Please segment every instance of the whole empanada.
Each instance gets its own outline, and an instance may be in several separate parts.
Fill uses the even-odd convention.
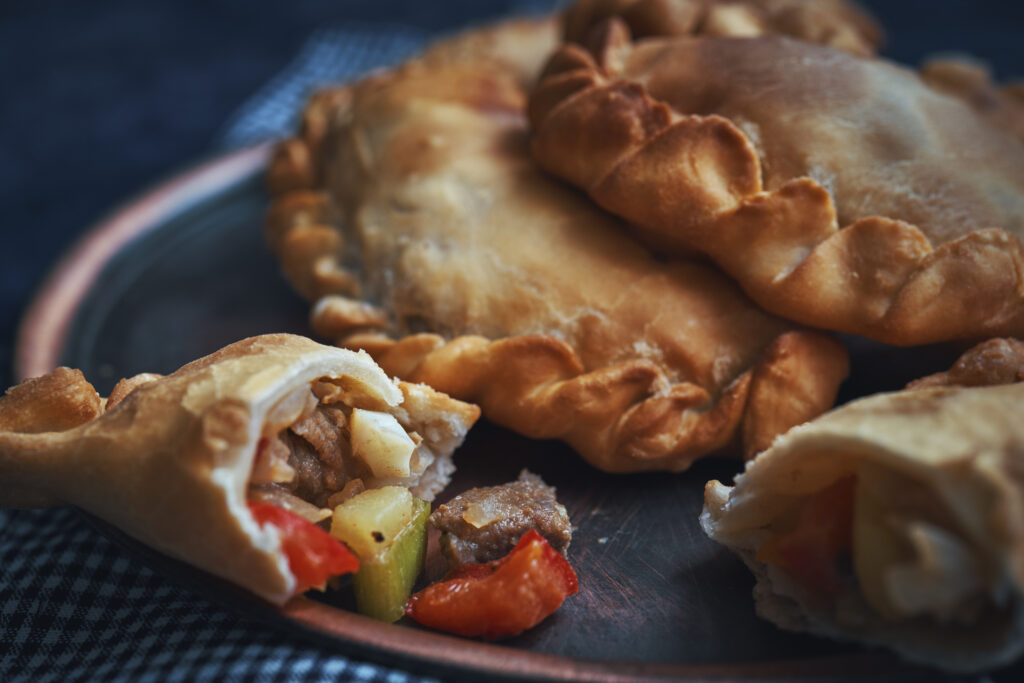
[[[1016,340],[993,340],[966,353],[951,372],[899,392],[875,395],[845,405],[787,433],[754,460],[730,487],[713,480],[706,488],[702,526],[711,537],[738,553],[758,578],[754,593],[758,614],[783,627],[884,646],[933,666],[965,671],[996,667],[1024,654],[1024,382],[1024,347]]]
[[[300,513],[323,506],[279,487],[307,473],[298,468],[275,484],[257,479],[274,467],[265,461],[268,443],[323,409],[341,423],[339,448],[326,459],[344,459],[344,472],[362,476],[365,486],[404,485],[421,498],[429,500],[448,483],[452,472],[451,455],[479,415],[479,409],[426,387],[397,382],[389,378],[366,354],[325,346],[300,336],[277,334],[245,339],[186,365],[169,376],[146,375],[121,383],[104,403],[79,371],[62,368],[12,388],[0,400],[0,507],[32,507],[73,504],[109,522],[153,548],[236,583],[270,601],[281,604],[297,591],[297,581],[286,560],[282,539],[276,531],[256,524],[246,502],[265,500]],[[350,445],[355,409],[413,434],[407,478],[372,472]],[[291,461],[277,463],[278,472],[287,471]]]
[[[312,100],[302,136],[285,144],[272,172],[278,192],[270,213],[269,238],[291,281],[315,302],[313,329],[345,346],[366,348],[388,372],[480,404],[487,418],[530,437],[564,439],[592,464],[607,471],[684,470],[695,458],[741,442],[748,454],[762,449],[778,434],[828,408],[847,369],[846,353],[833,337],[804,330],[764,313],[713,267],[699,261],[662,262],[629,237],[618,221],[572,191],[547,178],[530,160],[525,116],[526,84],[555,39],[551,22],[532,30],[546,37],[504,54],[492,46],[525,45],[508,37],[530,25],[514,23],[440,45],[422,58]],[[282,191],[283,179],[314,179],[307,188]],[[294,170],[302,159],[311,159],[309,169]]]
[[[548,171],[582,188],[602,207],[627,219],[637,234],[670,253],[704,252],[765,309],[804,324],[855,334],[898,345],[1024,334],[1024,145],[1001,126],[996,126],[964,102],[927,86],[916,74],[883,60],[864,59],[826,47],[773,36],[746,39],[698,37],[654,38],[632,42],[623,23],[611,21],[590,54],[578,45],[566,45],[552,58],[531,100],[534,158]]]

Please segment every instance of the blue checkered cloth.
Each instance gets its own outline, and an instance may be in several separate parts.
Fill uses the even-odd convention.
[[[109,540],[73,508],[37,511],[0,510],[0,681],[34,683],[46,681],[311,681],[332,680],[400,683],[436,680],[343,656],[277,625],[238,614],[147,568],[145,560]],[[421,48],[430,36],[422,30],[403,26],[347,26],[314,34],[291,64],[242,106],[226,124],[220,139],[226,149],[283,136],[294,130],[299,113],[309,95],[320,86],[346,81],[372,68],[392,64]],[[551,8],[551,1],[522,2],[524,12]]]
[[[137,555],[107,539],[73,508],[38,511],[0,511],[0,680],[10,683],[42,683],[48,681],[307,681],[340,680],[373,683],[406,683],[436,681],[338,655],[279,626],[236,613],[166,579],[147,568]]]
[[[228,122],[220,138],[226,147],[236,147],[288,136],[296,130],[298,117],[309,96],[326,85],[345,82],[374,68],[394,64],[423,46],[429,37],[423,30],[401,25],[383,26],[355,26],[321,30],[310,38],[294,61],[244,104]]]

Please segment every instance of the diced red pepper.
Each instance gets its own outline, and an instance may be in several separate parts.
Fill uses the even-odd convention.
[[[513,550],[503,558],[484,564],[466,564],[452,571],[441,581],[433,584],[412,596],[406,605],[405,613],[414,620],[429,627],[465,636],[476,636],[492,639],[516,635],[534,626],[558,609],[566,598],[578,592],[578,578],[565,558],[552,548],[535,529],[523,535]]]
[[[297,581],[296,595],[312,588],[322,588],[330,577],[358,571],[359,561],[347,547],[317,525],[286,509],[269,503],[249,502],[249,508],[255,520],[262,526],[270,525],[277,529],[280,536],[282,549],[286,556],[290,569]]]
[[[842,552],[851,550],[855,478],[847,477],[812,495],[805,503],[795,527],[772,537],[761,546],[756,557],[757,561],[775,565],[801,583],[819,594],[835,595],[842,587],[842,576],[839,570],[839,557]]]

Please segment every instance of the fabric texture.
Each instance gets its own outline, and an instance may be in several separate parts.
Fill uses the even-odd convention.
[[[344,657],[273,624],[241,615],[176,584],[145,566],[138,556],[107,539],[74,508],[37,511],[0,510],[0,679],[8,683],[58,681],[306,681],[339,680],[397,683],[423,683],[435,680]]]
[[[316,90],[333,83],[342,83],[373,69],[394,64],[423,46],[428,38],[427,33],[416,28],[399,25],[378,26],[353,26],[318,31],[310,38],[294,61],[243,105],[227,124],[221,138],[226,147],[235,147],[287,136],[296,129],[297,118],[308,97]]]

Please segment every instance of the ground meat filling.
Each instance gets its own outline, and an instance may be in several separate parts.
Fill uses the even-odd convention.
[[[522,535],[531,529],[535,529],[560,553],[565,554],[571,539],[571,526],[565,507],[556,501],[554,488],[545,484],[539,476],[524,470],[517,481],[498,486],[470,489],[438,508],[430,517],[430,522],[443,533],[441,540],[441,550],[452,567],[467,563],[485,563],[502,557],[510,552]]]

